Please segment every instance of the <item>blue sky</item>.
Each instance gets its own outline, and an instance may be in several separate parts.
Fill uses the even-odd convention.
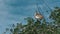
[[[20,22],[23,22],[23,24],[26,24],[24,23],[24,18],[26,18],[26,17],[33,17],[34,14],[36,9],[36,4],[35,3],[38,3],[38,6],[42,8],[42,11],[40,11],[42,14],[45,15],[46,18],[48,18],[48,13],[45,12],[46,10],[48,10],[47,6],[44,3],[42,0],[0,0],[0,32],[2,34],[2,32],[4,31],[6,27],[8,27],[9,24],[15,24],[19,22],[20,23]],[[52,10],[56,6],[60,7],[60,0],[46,0],[46,2]],[[44,13],[43,13],[44,12]]]

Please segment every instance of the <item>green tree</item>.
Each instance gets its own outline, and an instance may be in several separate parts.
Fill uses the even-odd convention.
[[[51,13],[50,18],[54,21],[52,21],[55,25],[56,29],[58,29],[57,32],[59,32],[59,34],[60,34],[60,11],[60,7],[55,7],[55,8]]]
[[[24,20],[27,20],[27,24],[24,25],[22,25],[22,23],[17,23],[17,25],[14,25],[14,24],[12,25],[13,27],[9,29],[9,28],[6,29],[6,31],[10,31],[11,34],[60,34],[60,8],[57,7],[55,7],[55,9],[51,12],[50,19],[54,20],[54,21],[52,21],[53,24],[50,24],[50,22],[48,22],[48,24],[47,23],[46,20],[44,18],[42,20],[34,20],[33,18],[29,17]],[[53,25],[54,24],[54,25]]]

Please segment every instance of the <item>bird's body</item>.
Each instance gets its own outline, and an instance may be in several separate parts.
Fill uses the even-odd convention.
[[[44,17],[38,12],[35,13],[35,18],[38,19],[42,19]]]

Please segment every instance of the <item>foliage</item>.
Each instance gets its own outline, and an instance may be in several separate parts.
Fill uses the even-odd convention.
[[[59,7],[55,7],[55,8],[51,13],[50,18],[53,18],[51,19],[55,20],[55,22],[60,23],[60,8]]]
[[[24,20],[27,20],[27,24],[26,25],[22,25],[22,23],[17,23],[16,27],[13,23],[13,27],[9,29],[5,29],[8,31],[9,30],[11,34],[60,34],[60,26],[59,28],[60,22],[60,8],[56,7],[55,8],[51,13],[50,18],[55,21],[53,22],[54,21],[51,22],[55,24],[53,25],[48,22],[48,25],[47,23],[44,18],[43,20],[42,18],[42,22],[41,20],[34,20],[33,18],[29,17]]]

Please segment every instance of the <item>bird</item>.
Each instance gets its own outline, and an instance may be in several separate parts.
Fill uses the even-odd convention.
[[[42,19],[43,17],[37,10],[35,13],[35,18],[38,19]]]

